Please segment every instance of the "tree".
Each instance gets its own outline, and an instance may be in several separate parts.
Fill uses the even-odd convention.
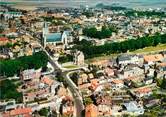
[[[163,89],[166,89],[166,78],[163,78],[162,82],[160,87]]]
[[[57,79],[57,81],[62,82],[64,82],[64,78],[60,76],[58,76]]]
[[[73,82],[77,85],[78,85],[78,80],[79,76],[77,72],[75,72],[70,76],[72,77],[70,77]]]
[[[107,43],[103,45],[99,46],[92,45],[86,46],[86,44],[80,45],[82,44],[74,46],[73,50],[74,49],[77,49],[83,51],[83,54],[84,52],[86,58],[90,58],[102,55],[103,54],[107,54],[107,55],[111,54],[124,52],[136,50],[137,49],[141,49],[145,47],[151,46],[155,46],[160,43],[166,43],[166,34],[157,34],[153,36],[138,37],[137,39],[132,39],[120,42]]]
[[[47,116],[49,112],[50,111],[46,108],[42,108],[39,112],[40,116],[42,116],[47,117]]]
[[[73,56],[68,54],[67,55],[61,56],[59,57],[58,62],[63,63],[73,61]]]
[[[164,35],[161,35],[161,42],[162,44],[166,43],[166,34],[162,34]]]
[[[34,54],[33,55],[20,57],[16,59],[10,60],[6,60],[0,61],[0,76],[5,76],[10,77],[16,75],[18,75],[19,74],[21,70],[30,69],[35,68],[33,69],[38,69],[42,67],[47,66],[48,58],[48,57],[45,52],[41,51],[39,52],[38,52]]]
[[[101,31],[96,31],[98,30],[94,27],[88,28],[84,28],[83,30],[83,34],[89,37],[101,39],[110,37],[112,35],[112,31],[115,31],[111,29],[113,28],[109,28],[108,26],[102,26],[102,27]]]
[[[0,32],[1,34],[4,30],[4,29],[1,25],[0,27]]]
[[[6,79],[8,80],[4,80],[0,81],[0,92],[1,96],[0,94],[0,99],[4,99],[2,100],[7,99],[14,99],[18,102],[22,102],[22,93],[18,92],[17,89],[19,85],[17,85],[13,82],[15,81],[10,80]]]
[[[90,97],[86,97],[85,99],[84,97],[84,104],[87,105],[88,105],[93,103],[92,99]]]

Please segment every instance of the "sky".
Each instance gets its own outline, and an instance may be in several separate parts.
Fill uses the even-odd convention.
[[[3,1],[11,1],[15,2],[22,1],[26,1],[30,2],[29,1],[33,2],[37,3],[35,2],[41,1],[41,3],[44,3],[49,4],[54,3],[55,5],[62,4],[65,6],[72,6],[87,5],[92,6],[93,4],[93,6],[99,3],[110,4],[117,4],[121,6],[125,6],[134,8],[137,7],[142,8],[140,7],[151,8],[160,8],[158,7],[166,8],[166,0],[0,0]]]

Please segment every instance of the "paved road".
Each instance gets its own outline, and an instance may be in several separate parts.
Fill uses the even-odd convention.
[[[73,72],[66,72],[66,74],[64,71],[63,76],[68,84],[69,85],[71,85],[69,87],[71,92],[74,92],[72,94],[74,99],[76,110],[76,117],[82,117],[82,112],[84,109],[84,107],[82,97],[78,90],[77,86],[76,86],[70,78],[69,75],[71,75],[69,74]]]
[[[43,51],[45,51],[48,56],[48,59],[50,63],[53,67],[54,68],[54,72],[57,73],[57,72],[61,73],[61,74],[65,79],[72,94],[74,99],[74,102],[76,109],[75,117],[82,117],[82,110],[84,109],[83,100],[82,102],[82,97],[79,92],[76,86],[70,78],[69,75],[71,73],[74,71],[79,70],[84,68],[80,68],[72,70],[64,70],[58,63],[53,60],[53,59],[49,54],[43,47],[40,43],[39,44],[41,47]],[[34,37],[36,39],[38,40],[36,41],[40,41],[40,39],[38,37]],[[28,34],[32,36],[33,38],[32,34],[29,32]],[[22,32],[24,30],[26,32],[28,32],[23,29],[22,28]]]
[[[62,69],[58,67],[57,63],[52,60],[50,56],[49,59],[49,60],[52,65],[55,69],[55,71],[57,71],[61,72],[61,74],[65,79],[72,94],[74,99],[74,103],[76,108],[76,112],[75,115],[76,113],[75,117],[82,117],[81,114],[82,116],[82,112],[84,108],[84,107],[81,95],[80,95],[79,91],[78,91],[76,86],[71,79],[70,80],[69,74],[73,72],[72,70],[63,72],[63,70]]]

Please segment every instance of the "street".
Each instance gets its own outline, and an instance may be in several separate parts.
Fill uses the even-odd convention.
[[[79,69],[64,71],[63,68],[60,67],[57,62],[56,63],[53,59],[41,44],[38,42],[38,43],[41,47],[44,52],[48,55],[48,59],[50,63],[53,67],[54,68],[54,72],[57,72],[61,73],[61,74],[66,81],[71,92],[74,100],[74,104],[76,109],[76,113],[74,113],[75,117],[82,117],[82,112],[84,109],[84,107],[81,95],[80,94],[78,91],[76,86],[73,82],[69,77],[69,74],[74,71],[78,70]],[[34,37],[36,40],[37,41],[41,40],[40,39],[36,37]],[[32,35],[29,31],[29,35],[31,35],[33,37]]]

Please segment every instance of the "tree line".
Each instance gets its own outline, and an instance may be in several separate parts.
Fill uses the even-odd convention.
[[[38,52],[30,56],[25,56],[21,57],[11,60],[4,60],[0,61],[0,76],[5,76],[10,77],[16,75],[17,75],[21,72],[20,71],[28,69],[33,69],[31,68],[38,69],[42,67],[45,67],[46,66],[48,61],[48,57],[44,51],[39,51],[41,52]]]
[[[159,44],[159,43],[164,44],[166,43],[166,34],[157,34],[159,33],[155,34],[154,36],[150,36],[140,37],[136,39],[132,39],[120,42],[108,43],[105,44],[100,46],[91,45],[87,45],[87,46],[83,44],[85,46],[75,46],[75,49],[77,49],[81,51],[83,51],[83,54],[84,52],[86,58],[90,58],[102,55],[103,54],[110,55],[108,54],[120,53],[124,53],[128,51],[133,51],[139,49],[140,49],[151,46],[155,46]]]

